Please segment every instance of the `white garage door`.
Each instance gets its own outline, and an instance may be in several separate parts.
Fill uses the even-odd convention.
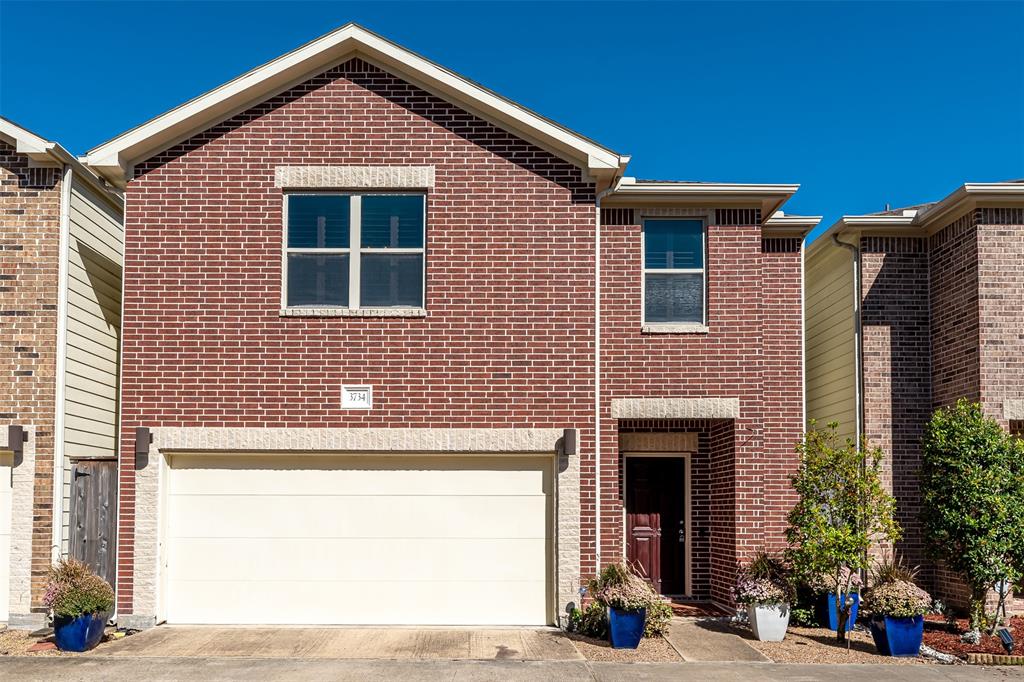
[[[9,618],[10,573],[9,575],[10,559],[12,503],[11,470],[12,457],[8,455],[0,455],[0,622],[6,622]]]
[[[508,624],[541,625],[551,623],[549,527],[550,526],[551,458],[367,456],[183,455],[172,457],[168,490],[166,614],[169,623],[270,624]]]

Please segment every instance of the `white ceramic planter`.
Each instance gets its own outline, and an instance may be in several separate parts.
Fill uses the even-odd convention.
[[[783,641],[787,630],[790,616],[790,606],[787,602],[777,604],[751,604],[747,606],[748,620],[755,638],[761,641]]]

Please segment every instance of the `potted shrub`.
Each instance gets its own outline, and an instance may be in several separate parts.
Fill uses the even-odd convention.
[[[785,636],[790,616],[790,607],[793,597],[793,590],[787,575],[788,571],[781,560],[762,551],[746,566],[740,567],[735,588],[735,596],[737,603],[745,606],[749,623],[754,636],[761,641],[782,641]]]
[[[591,583],[589,590],[594,599],[608,609],[608,632],[610,642],[613,648],[636,649],[644,634],[646,625],[647,609],[657,597],[650,585],[623,564],[612,564],[603,569],[599,577]]]
[[[65,651],[81,652],[91,649],[99,643],[114,603],[114,591],[108,583],[94,573],[83,563],[72,558],[63,558],[49,570],[44,603],[52,611],[55,640],[58,648]]]
[[[840,569],[840,574],[837,581],[830,577],[820,576],[811,582],[810,588],[815,592],[815,610],[818,622],[821,626],[838,632],[840,625],[842,611],[844,606],[848,609],[848,615],[844,627],[846,632],[852,631],[857,621],[860,599],[860,590],[863,582],[858,573],[845,566]],[[837,593],[835,585],[838,583],[843,591]]]
[[[928,610],[931,603],[931,596],[912,582],[898,579],[875,585],[865,592],[865,606],[871,611],[870,628],[874,642],[880,654],[890,656],[917,656],[923,640],[923,616]]]

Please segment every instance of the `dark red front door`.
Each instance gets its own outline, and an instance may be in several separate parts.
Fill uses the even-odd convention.
[[[685,459],[680,457],[627,457],[626,467],[627,559],[642,570],[661,594],[685,595]]]

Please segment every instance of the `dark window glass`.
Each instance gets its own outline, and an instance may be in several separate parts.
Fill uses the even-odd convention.
[[[288,254],[288,274],[287,305],[298,307],[348,307],[349,291],[349,256],[345,254],[319,255],[315,254],[294,254]]]
[[[364,195],[361,200],[361,246],[367,248],[422,248],[424,227],[424,197],[420,195]]]
[[[360,290],[360,307],[379,307],[398,306],[423,307],[423,254],[372,254],[364,253],[361,257]]]
[[[688,322],[703,323],[704,290],[703,292],[703,274],[658,274],[646,273],[645,278],[645,322]]]
[[[704,267],[703,240],[703,222],[698,220],[651,220],[645,222],[644,229],[645,257],[644,268],[649,269],[699,269]]]
[[[343,195],[289,195],[288,200],[288,248],[349,248],[350,232],[350,197]]]

